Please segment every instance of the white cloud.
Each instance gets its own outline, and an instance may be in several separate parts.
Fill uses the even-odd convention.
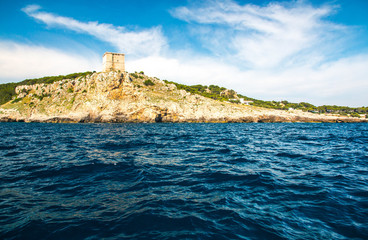
[[[230,88],[250,97],[267,100],[285,100],[297,102],[309,102],[317,105],[330,104],[357,106],[366,106],[368,101],[368,96],[366,92],[368,88],[368,71],[366,66],[368,66],[368,55],[362,55],[341,59],[335,62],[324,64],[317,68],[312,68],[308,65],[297,67],[276,73],[272,70],[266,71],[251,70],[245,71],[238,68],[232,65],[217,61],[216,59],[196,57],[183,59],[162,57],[149,57],[131,61],[127,64],[129,72],[144,70],[146,74],[157,77],[191,85],[198,84],[208,85],[213,84]]]
[[[110,24],[107,24],[95,22],[83,22],[67,17],[60,16],[50,13],[40,11],[40,7],[36,5],[29,5],[22,9],[26,14],[38,20],[43,22],[49,26],[63,27],[80,33],[85,33],[93,36],[102,41],[110,43],[112,46],[116,47],[118,51],[123,52],[127,54],[140,56],[157,55],[162,51],[166,44],[166,40],[161,31],[161,27],[154,27],[150,29],[138,31],[129,31],[123,27],[116,27]]]
[[[227,48],[228,58],[250,68],[276,68],[287,65],[308,62],[310,55],[319,55],[319,59],[325,57],[324,54],[331,54],[331,52],[325,52],[321,55],[321,50],[326,51],[331,48],[331,42],[325,42],[329,39],[339,33],[343,34],[344,27],[324,21],[322,19],[333,12],[333,7],[328,5],[318,8],[314,8],[300,2],[284,4],[276,3],[271,3],[267,6],[261,7],[249,4],[244,5],[240,5],[232,1],[228,0],[226,1],[207,1],[205,5],[189,7],[180,7],[171,11],[173,16],[193,24],[194,29],[198,29],[198,25],[212,29],[203,33],[197,30],[193,31],[199,34],[199,38],[203,41],[203,45],[209,49],[217,55],[227,54],[223,50]],[[219,48],[222,52],[218,52]]]
[[[67,74],[77,72],[95,70],[101,70],[102,57],[92,51],[83,51],[78,54],[73,54],[61,49],[30,44],[19,43],[11,41],[0,40],[0,82],[18,81],[28,78],[40,77],[50,75]],[[62,27],[80,33],[91,35],[102,41],[109,43],[116,48],[119,52],[123,52],[129,55],[129,57],[135,56],[137,57],[157,55],[161,53],[165,47],[166,41],[161,32],[161,27],[154,27],[150,29],[139,31],[129,31],[122,27],[116,27],[110,24],[101,24],[97,22],[81,22],[71,18],[59,16],[54,14],[41,11],[41,7],[37,5],[29,5],[22,9],[29,16],[46,24],[50,27]],[[79,49],[82,46],[75,46]]]
[[[354,44],[354,32],[346,26],[324,20],[336,11],[336,6],[326,5],[319,7],[314,7],[302,1],[283,3],[274,2],[264,6],[260,6],[249,4],[242,5],[230,0],[213,0],[174,9],[170,11],[173,16],[187,22],[193,36],[198,38],[204,47],[211,51],[215,59],[222,59],[225,65],[233,67],[231,72],[215,72],[213,80],[222,75],[224,81],[217,81],[222,85],[233,88],[245,94],[253,97],[271,100],[286,99],[293,101],[307,101],[317,104],[336,104],[367,105],[368,101],[367,91],[368,61],[368,53],[363,53],[358,56],[346,54],[347,47]],[[211,72],[211,65],[209,61],[205,70]],[[216,69],[227,69],[214,65]]]
[[[82,56],[78,55],[69,54],[61,50],[37,46],[23,44],[6,41],[0,41],[0,82],[9,82],[38,77],[49,76],[94,70],[100,70],[101,66],[100,61],[101,63],[100,56],[93,54],[87,54]]]
[[[29,13],[35,12],[41,9],[41,6],[40,6],[36,4],[30,4],[32,5],[28,5],[21,10],[28,14]]]
[[[153,56],[151,57],[143,58],[129,62],[126,69],[131,72],[142,70],[147,74],[151,76],[156,76],[165,79],[193,85],[198,83],[209,85],[211,84],[230,85],[223,81],[227,79],[225,76],[234,73],[241,73],[236,67],[218,62],[214,59],[201,57],[199,56],[191,58],[174,58],[158,56]]]
[[[208,1],[201,5],[193,5],[172,10],[171,15],[188,22],[189,33],[182,30],[184,34],[190,34],[200,42],[203,48],[210,50],[210,54],[204,55],[189,49],[170,49],[160,27],[154,27],[147,30],[129,31],[123,27],[95,22],[81,22],[74,19],[41,11],[38,5],[30,5],[22,10],[28,15],[52,27],[60,27],[93,36],[116,47],[118,51],[126,53],[126,69],[131,72],[143,70],[148,75],[188,84],[214,84],[231,88],[247,96],[268,100],[304,101],[319,105],[326,104],[334,104],[356,106],[368,105],[367,84],[368,68],[368,53],[363,52],[359,55],[341,54],[347,50],[344,44],[349,45],[354,44],[346,36],[355,33],[346,26],[336,24],[323,20],[335,11],[334,6],[327,5],[320,7],[314,7],[303,2],[273,3],[262,7],[249,4],[241,5],[229,0],[219,1]],[[39,76],[61,74],[59,66],[63,66],[64,73],[76,72],[83,68],[90,71],[92,66],[100,70],[101,56],[94,56],[91,61],[89,57],[74,56],[55,49],[0,42],[0,72],[9,78],[21,75],[25,78]],[[57,64],[51,59],[59,59]],[[78,66],[78,70],[73,70]]]

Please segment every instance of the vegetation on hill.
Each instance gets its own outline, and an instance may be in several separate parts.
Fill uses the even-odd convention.
[[[239,103],[241,102],[236,98],[242,98],[246,101],[248,101],[250,105],[267,108],[285,110],[293,109],[317,113],[334,113],[344,115],[349,115],[354,117],[358,117],[362,114],[368,114],[368,107],[353,108],[344,106],[327,105],[319,106],[315,106],[309,103],[303,102],[297,103],[293,103],[286,101],[265,101],[251,98],[237,93],[233,90],[229,90],[225,88],[214,85],[204,86],[206,85],[186,85],[166,80],[162,80],[168,84],[173,84],[180,90],[182,89],[193,94],[197,94],[215,100]],[[12,83],[0,84],[0,105],[12,100],[15,95],[15,88],[21,85],[48,84],[65,79],[73,79],[91,74],[93,72],[83,72],[81,73],[75,73],[67,75],[51,76],[34,79],[29,79],[16,83]],[[144,71],[132,73],[131,75],[136,78],[144,79]],[[145,80],[143,85],[152,86],[155,84],[150,80]]]
[[[316,113],[334,113],[344,115],[349,115],[357,117],[361,114],[368,114],[368,107],[353,108],[344,106],[328,105],[319,106],[315,106],[309,103],[303,102],[297,103],[293,103],[286,101],[265,101],[252,98],[239,94],[237,94],[238,97],[244,99],[244,101],[249,101],[249,104],[255,106],[274,109],[285,110],[293,109]],[[183,89],[191,93],[200,95],[217,100],[224,101],[228,101],[237,103],[241,102],[233,99],[235,95],[235,91],[229,89],[234,93],[229,95],[220,94],[228,89],[214,85],[207,86],[199,85],[192,85],[192,86],[176,83],[171,81],[163,80],[167,83],[175,84],[178,89]]]
[[[316,113],[333,113],[343,115],[349,115],[353,116],[358,117],[358,114],[368,114],[368,107],[351,108],[351,107],[344,106],[328,105],[316,106],[309,103],[303,102],[297,103],[293,103],[286,101],[266,101],[246,98],[252,101],[251,105],[256,106],[268,108],[284,110],[293,109]],[[242,95],[238,95],[239,97],[243,97]]]
[[[83,77],[87,75],[92,74],[93,73],[88,71],[86,72],[77,73],[67,74],[69,75],[49,76],[40,78],[32,79],[27,79],[17,83],[12,83],[0,84],[0,105],[1,105],[9,101],[16,95],[15,93],[15,89],[17,86],[24,85],[45,84],[51,84],[51,83],[65,79],[74,79],[79,77]]]
[[[169,84],[173,84],[180,90],[182,89],[193,94],[196,94],[216,100],[224,101],[228,101],[233,98],[234,98],[235,92],[235,91],[231,90],[229,91],[233,91],[233,95],[228,95],[220,94],[224,91],[228,89],[214,85],[207,86],[201,85],[192,85],[192,86],[181,84],[166,80],[163,80],[164,82]]]
[[[0,105],[1,105],[11,100],[14,95],[15,97],[15,89],[18,84],[16,83],[8,83],[4,84],[0,84]]]
[[[156,85],[151,81],[153,80],[148,79],[143,82],[145,86],[151,86]]]

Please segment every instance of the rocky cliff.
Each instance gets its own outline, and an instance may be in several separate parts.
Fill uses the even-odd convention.
[[[300,111],[292,111],[272,110],[251,106],[218,101],[177,89],[174,84],[167,83],[156,78],[148,77],[142,74],[133,74],[113,72],[106,73],[96,73],[83,77],[62,80],[51,84],[41,84],[18,86],[15,90],[18,97],[0,107],[0,121],[50,122],[359,122],[366,121],[366,119],[307,113]]]

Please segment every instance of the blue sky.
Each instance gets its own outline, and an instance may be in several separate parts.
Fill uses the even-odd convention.
[[[297,1],[233,0],[182,1],[168,0],[147,1],[141,0],[129,1],[125,0],[115,1],[92,0],[88,1],[68,0],[60,1],[30,0],[24,1],[0,0],[0,83],[20,81],[24,79],[92,70],[101,71],[102,54],[107,51],[126,53],[126,67],[129,72],[143,71],[148,75],[187,84],[214,84],[233,89],[247,96],[267,100],[286,100],[295,102],[306,101],[317,105],[328,104],[355,106],[368,106],[368,13],[368,1],[364,0]]]

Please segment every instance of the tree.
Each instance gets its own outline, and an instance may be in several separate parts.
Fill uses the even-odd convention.
[[[151,86],[156,85],[149,79],[144,81],[144,85],[149,86]]]

